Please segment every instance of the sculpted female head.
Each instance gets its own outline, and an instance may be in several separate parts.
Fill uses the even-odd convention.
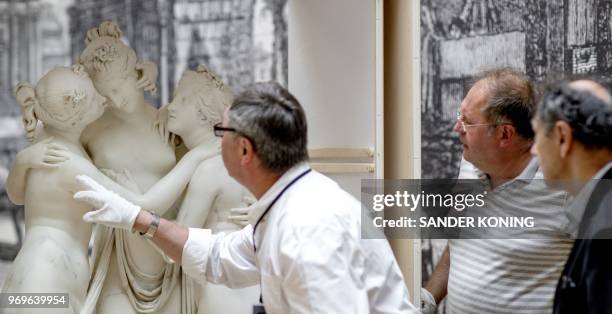
[[[110,100],[112,106],[118,109],[128,112],[132,112],[136,107],[144,102],[144,96],[141,88],[137,87],[138,73],[136,68],[137,64],[137,57],[135,51],[123,43],[121,40],[122,33],[117,24],[107,21],[102,23],[99,27],[93,28],[88,31],[85,42],[86,46],[80,57],[79,61],[85,68],[93,80],[95,85],[99,92]]]
[[[82,66],[76,65],[71,68],[63,67],[54,68],[41,78],[35,88],[29,82],[20,82],[15,89],[15,95],[18,102],[23,108],[23,121],[27,137],[31,142],[34,138],[34,134],[38,120],[42,121],[46,125],[60,130],[81,129],[100,117],[103,112],[106,99],[99,94]]]
[[[168,106],[168,119],[167,126],[170,131],[176,134],[183,136],[197,128],[207,127],[212,132],[213,125],[222,121],[224,111],[231,104],[233,97],[229,88],[214,74],[203,65],[199,65],[195,71],[188,70],[184,73],[177,86],[173,100]]]

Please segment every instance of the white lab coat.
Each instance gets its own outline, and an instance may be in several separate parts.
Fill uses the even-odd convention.
[[[360,203],[330,179],[315,171],[308,173],[288,189],[278,200],[258,225],[255,236],[256,254],[253,245],[253,226],[273,200],[288,183],[309,168],[305,162],[289,170],[251,207],[250,220],[251,224],[240,231],[226,235],[220,234],[212,235],[209,230],[190,228],[188,239],[184,247],[182,258],[183,271],[200,282],[210,281],[236,288],[261,284],[264,305],[268,314],[309,313],[348,313],[352,314],[371,313],[418,313],[409,301],[409,296],[403,277],[386,240],[361,240]],[[244,300],[253,303],[258,300]]]

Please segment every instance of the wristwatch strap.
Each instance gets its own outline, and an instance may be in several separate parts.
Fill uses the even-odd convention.
[[[158,228],[160,223],[160,217],[157,213],[149,211],[148,211],[152,216],[153,217],[151,222],[146,232],[144,233],[140,232],[140,236],[141,235],[150,240],[152,240],[152,239]]]

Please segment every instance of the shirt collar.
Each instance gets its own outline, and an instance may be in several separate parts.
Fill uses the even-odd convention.
[[[539,169],[539,162],[537,158],[532,158],[527,166],[515,180],[526,181],[530,181],[534,179]]]
[[[574,198],[571,203],[567,208],[567,214],[569,221],[568,227],[568,231],[573,237],[577,236],[579,225],[586,209],[586,207],[597,185],[599,179],[603,178],[603,177],[612,167],[612,162],[609,162],[608,164],[600,169],[584,186],[580,191]]]
[[[508,186],[518,181],[529,182],[534,179],[539,169],[539,162],[537,158],[532,158],[527,165],[519,175],[513,179],[495,188],[497,189]],[[484,181],[486,186],[490,188],[490,182],[488,174],[485,173],[477,169],[477,173],[479,178]]]
[[[268,207],[285,186],[289,184],[293,180],[305,171],[310,168],[307,162],[303,162],[296,165],[285,172],[257,201],[248,208],[249,212],[248,220],[251,225],[255,225],[255,224],[260,218]]]

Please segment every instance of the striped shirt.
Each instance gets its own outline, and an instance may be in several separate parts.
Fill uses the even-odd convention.
[[[495,200],[487,203],[492,216],[500,215],[509,210],[527,216],[546,217],[550,223],[537,226],[538,230],[547,232],[548,236],[535,239],[463,239],[449,240],[450,256],[451,260],[448,283],[447,307],[449,313],[507,313],[511,314],[530,313],[551,313],[555,289],[572,246],[573,242],[565,231],[568,222],[565,210],[567,199],[567,193],[550,190],[546,187],[537,160],[534,159],[518,177],[498,187],[488,194]],[[493,196],[500,191],[512,197],[497,199]]]

